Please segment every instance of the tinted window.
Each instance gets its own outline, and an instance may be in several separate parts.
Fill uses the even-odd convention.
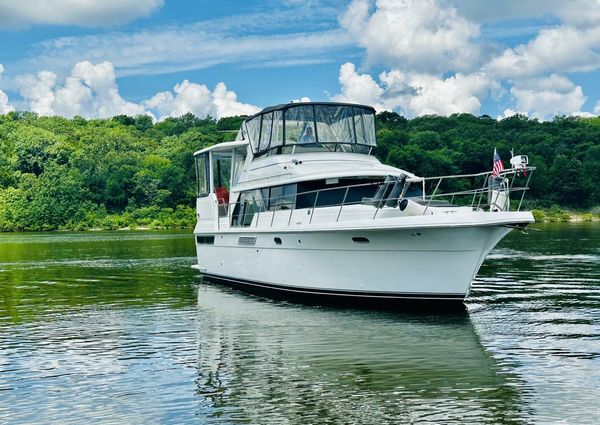
[[[197,197],[207,196],[209,192],[209,168],[208,153],[196,156],[196,163],[197,185]]]

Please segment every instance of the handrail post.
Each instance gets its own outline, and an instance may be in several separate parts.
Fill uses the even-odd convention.
[[[481,189],[480,196],[478,201],[477,208],[479,211],[479,207],[480,208],[483,195],[484,192],[486,188],[487,183],[488,185],[490,175],[488,174],[487,173],[485,179],[484,177],[484,182]]]
[[[297,200],[297,191],[294,195],[294,201],[290,210],[290,215],[288,221],[288,226],[290,225],[293,213],[294,210],[295,212]]]
[[[529,189],[528,185],[531,178],[532,173],[533,175],[533,170],[531,170],[530,174],[529,172],[528,178],[524,187],[523,192],[518,205],[517,211],[520,211],[521,205],[523,201],[526,191],[527,190]]]
[[[444,177],[440,177],[436,186],[428,202],[424,211],[423,212],[423,216],[426,213],[430,205],[432,200],[436,193]]]
[[[260,212],[261,214],[260,208],[257,214],[255,228],[258,227],[259,217],[260,219]],[[264,205],[264,199],[260,201],[263,203],[263,207]],[[266,211],[266,208],[265,209]]]
[[[342,211],[342,209],[345,203],[349,189],[349,185],[348,187],[347,185],[343,200],[340,206],[336,220],[337,223],[339,219]]]
[[[473,192],[473,196],[470,208],[473,209],[475,200],[476,198],[477,193],[477,189],[474,189]],[[485,182],[485,179],[484,180]]]
[[[275,214],[277,210],[275,207],[273,210],[272,217],[270,225],[271,229],[272,228],[274,220]]]
[[[380,201],[379,200],[375,206],[375,212],[372,217],[371,219],[374,220],[376,217],[378,213],[379,209],[379,205],[382,205],[382,209],[384,204]],[[384,181],[383,183],[381,183],[380,187],[386,184]]]
[[[313,223],[312,222],[313,217],[315,208],[316,208],[317,201],[321,190],[318,190],[316,193],[315,199],[311,213],[309,221],[309,224]]]
[[[510,211],[510,194],[512,191],[513,186],[516,179],[516,170],[513,169],[511,170],[512,178],[510,181],[510,185],[507,192],[506,197],[504,208],[505,211]]]

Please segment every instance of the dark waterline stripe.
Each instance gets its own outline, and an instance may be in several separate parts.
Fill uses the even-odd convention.
[[[199,273],[208,279],[219,281],[228,282],[237,285],[247,285],[271,290],[317,296],[340,297],[372,299],[389,300],[432,300],[461,302],[465,299],[465,294],[445,294],[423,293],[391,293],[351,291],[341,291],[300,287],[293,287],[267,283],[235,278],[203,272]]]

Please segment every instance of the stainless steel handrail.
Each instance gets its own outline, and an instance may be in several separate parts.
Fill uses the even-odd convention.
[[[348,194],[351,189],[390,184],[382,182],[375,182],[355,185],[339,186],[295,193],[291,195],[270,197],[253,200],[252,203],[262,206],[257,211],[245,212],[240,216],[242,224],[249,215],[257,215],[255,226],[257,228],[261,213],[272,212],[270,226],[274,224],[275,212],[283,210],[282,205],[276,205],[271,209],[271,201],[275,200],[280,201],[293,198],[293,202],[289,202],[290,210],[288,221],[288,227],[296,209],[296,202],[299,196],[314,194],[315,198],[310,211],[309,225],[312,223],[316,208],[339,207],[335,222],[339,221],[344,207],[354,205],[367,205],[364,200],[347,202]],[[459,196],[472,196],[470,205],[454,205],[455,206],[468,206],[476,211],[489,205],[482,204],[483,196],[492,189],[488,185],[492,171],[478,173],[417,178],[408,178],[405,183],[405,189],[411,183],[432,181],[436,183],[432,193],[428,195],[424,192],[419,198],[420,202],[425,202],[423,214],[424,216],[431,207],[434,199],[450,197],[452,201]],[[500,173],[498,177],[507,178],[511,177],[509,187],[503,191],[507,194],[518,192],[522,192],[516,211],[520,211],[525,193],[529,188],[530,179],[535,167],[527,167],[523,169],[507,169]],[[475,179],[479,177],[484,177],[482,185],[474,188],[448,192],[439,192],[443,181],[470,178]],[[330,205],[317,206],[319,197],[323,192],[345,189],[342,202]],[[514,186],[514,181],[517,174],[524,171],[528,173],[528,177],[524,186]],[[383,202],[381,206],[373,205],[376,210],[371,219],[376,219],[378,211],[385,207],[386,202]],[[407,196],[401,195],[397,197],[384,199],[386,201],[399,201]],[[227,207],[228,212],[231,204],[220,201],[225,199],[219,199],[218,205]],[[477,206],[474,205],[478,194],[479,196]],[[422,188],[425,189],[425,183]]]
[[[459,175],[452,175],[420,178],[412,181],[438,181],[432,194],[428,196],[424,195],[425,199],[430,198],[425,211],[429,208],[430,204],[434,197],[460,196],[473,193],[473,198],[470,206],[473,207],[476,195],[480,194],[476,209],[480,210],[483,195],[491,189],[487,186],[493,172],[489,171],[487,172]],[[519,169],[506,169],[499,173],[499,177],[506,178],[510,180],[508,189],[504,191],[508,193],[523,191],[518,205],[516,211],[520,211],[525,193],[529,188],[529,184],[532,174],[536,169],[536,167],[526,167]],[[467,190],[455,192],[446,192],[439,194],[436,194],[442,181],[445,180],[482,177],[485,176],[483,180],[483,185],[478,189]],[[528,178],[526,184],[520,187],[514,187],[515,176],[520,173],[528,173]]]

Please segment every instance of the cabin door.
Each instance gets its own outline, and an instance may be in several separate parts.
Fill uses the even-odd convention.
[[[206,226],[210,226],[214,224],[216,212],[216,202],[211,193],[211,184],[210,157],[209,152],[195,156],[196,163],[197,191],[197,195],[196,204],[198,224]]]
[[[212,167],[214,191],[216,197],[218,208],[218,217],[227,217],[229,208],[232,170],[232,151],[218,152],[211,152],[212,160]]]

